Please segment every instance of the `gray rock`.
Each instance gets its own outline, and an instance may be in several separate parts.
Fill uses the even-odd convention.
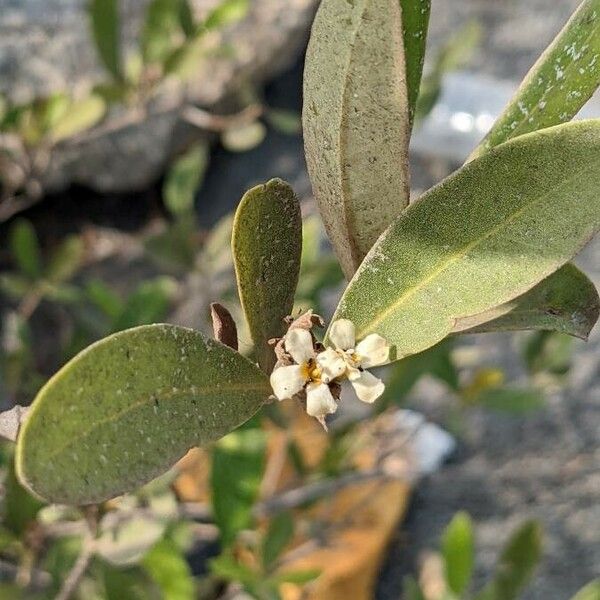
[[[162,112],[136,122],[135,116],[118,107],[109,114],[105,134],[86,139],[84,135],[78,143],[66,143],[55,149],[43,182],[46,190],[57,190],[73,182],[108,191],[122,191],[142,188],[158,177],[169,159],[187,140],[190,128],[181,126],[177,107],[190,102],[209,110],[218,109],[242,83],[258,84],[288,66],[297,56],[305,42],[317,0],[252,0],[250,13],[242,22],[214,35],[211,43],[215,46],[226,45],[234,50],[226,56],[213,55],[206,59],[193,82],[184,89],[179,85],[168,85],[147,112]],[[27,102],[34,98],[65,90],[85,90],[106,77],[97,57],[89,33],[85,0],[0,0],[0,93],[15,102]],[[126,49],[134,47],[148,0],[121,0],[123,45]],[[193,0],[195,8],[200,15],[219,0]],[[159,108],[166,105],[175,109],[167,111]],[[122,128],[114,124],[130,122]]]

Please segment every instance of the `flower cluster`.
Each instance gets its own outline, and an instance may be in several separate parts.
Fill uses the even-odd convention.
[[[321,318],[309,313],[292,324],[284,337],[278,341],[276,350],[279,360],[271,376],[271,384],[275,396],[280,400],[297,397],[306,399],[306,410],[309,415],[316,418],[325,426],[325,416],[336,412],[341,389],[339,384],[345,379],[349,380],[359,399],[367,403],[371,403],[381,396],[385,388],[384,383],[365,369],[384,364],[389,360],[390,346],[384,338],[377,334],[371,334],[357,344],[354,324],[346,319],[340,319],[332,324],[329,335],[332,347],[326,348],[316,340],[311,330],[313,323],[322,323]]]

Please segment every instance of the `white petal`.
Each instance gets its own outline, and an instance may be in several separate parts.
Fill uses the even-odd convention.
[[[370,334],[356,346],[356,353],[363,368],[368,368],[384,364],[389,361],[390,347],[388,342],[381,336],[377,334]]]
[[[327,383],[343,375],[346,371],[346,363],[342,356],[336,351],[330,348],[317,355],[316,360],[322,372],[322,377],[326,384]]]
[[[372,403],[383,394],[386,385],[379,379],[367,371],[362,371],[359,377],[351,380],[351,383],[359,399],[364,402],[368,403]]]
[[[270,381],[275,396],[280,400],[289,399],[297,393],[301,391],[307,381],[304,376],[302,367],[298,365],[292,365],[290,366],[284,366],[276,368],[271,374]]]
[[[313,340],[310,332],[304,329],[296,328],[288,331],[288,332],[285,336],[285,349],[292,357],[297,364],[307,363],[314,355]]]
[[[345,350],[353,349],[355,345],[355,327],[351,320],[345,319],[339,319],[332,324],[329,334],[329,338],[338,349]]]
[[[318,418],[323,417],[328,414],[332,414],[336,412],[337,408],[337,404],[331,393],[328,385],[322,383],[320,384],[310,383],[307,387],[307,412],[310,416]]]

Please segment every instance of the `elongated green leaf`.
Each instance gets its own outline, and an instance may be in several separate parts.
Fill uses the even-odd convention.
[[[371,247],[396,216],[407,206],[409,198],[408,145],[410,134],[409,101],[407,95],[405,65],[400,4],[397,0],[323,0],[316,17],[307,53],[304,83],[303,123],[307,163],[313,188],[324,223],[346,277],[350,279]]]
[[[498,563],[496,573],[492,581],[483,592],[482,597],[491,600],[515,600],[522,589],[529,581],[541,557],[542,545],[542,529],[539,523],[535,521],[528,521],[512,535],[504,550]]]
[[[224,27],[243,19],[247,14],[250,4],[249,0],[221,0],[219,4],[210,11],[202,25],[203,29],[210,30]]]
[[[479,155],[487,150],[512,138],[537,130],[559,124],[572,119],[600,85],[600,0],[584,0],[565,27],[532,68],[513,98],[482,143],[475,152],[474,156]]]
[[[600,579],[593,581],[580,590],[571,600],[600,600]]]
[[[29,221],[20,218],[13,226],[10,231],[9,241],[11,252],[16,263],[22,273],[33,280],[41,276],[42,266],[41,254],[37,235],[33,226]]]
[[[600,227],[600,119],[558,126],[515,139],[482,156],[449,177],[410,206],[383,235],[367,257],[343,296],[334,318],[348,318],[356,324],[358,339],[376,331],[389,340],[399,358],[424,350],[447,336],[454,328],[456,319],[480,313],[506,303],[523,294],[571,259]]]
[[[232,543],[239,532],[249,527],[252,521],[252,508],[258,496],[265,465],[266,449],[266,439],[265,432],[256,428],[247,428],[233,433],[222,440],[215,446],[212,459],[211,480],[212,502],[215,521],[219,528],[221,536],[221,543],[226,546]]]
[[[600,299],[594,285],[585,274],[571,264],[567,264],[522,296],[508,303],[482,314],[457,320],[453,332],[478,333],[498,331],[533,330],[545,330],[565,333],[586,340],[600,315]]]
[[[166,471],[191,447],[218,439],[251,417],[260,407],[271,391],[267,378],[249,361],[230,349],[194,331],[170,325],[152,325],[121,332],[92,345],[61,369],[40,391],[18,439],[16,460],[18,477],[32,491],[52,502],[71,504],[97,503],[133,489]]]
[[[107,105],[105,100],[101,96],[93,94],[86,98],[72,103],[67,113],[61,118],[57,120],[49,133],[54,142],[59,142],[82,132],[96,125],[104,116],[107,110]]]
[[[291,313],[299,273],[302,244],[302,224],[299,204],[291,187],[281,180],[275,179],[264,185],[257,186],[245,194],[236,212],[232,240],[232,248],[240,298],[248,323],[254,344],[257,358],[262,368],[268,372],[276,362],[273,350],[267,343],[269,339],[282,335],[284,328],[283,318]]]
[[[484,407],[491,410],[517,414],[521,414],[534,411],[542,407],[545,400],[544,396],[540,391],[526,388],[504,387],[498,388],[489,388],[484,390],[476,397],[474,401]]]
[[[107,70],[118,80],[122,80],[121,65],[120,35],[119,0],[91,0],[90,5],[90,12],[92,32],[99,56]]]
[[[445,566],[446,581],[451,591],[460,597],[465,592],[471,580],[474,563],[474,540],[472,523],[468,513],[457,513],[446,529],[442,541],[442,548]]]
[[[152,0],[147,9],[145,22],[141,37],[141,45],[144,61],[149,63],[161,61],[166,58],[173,48],[174,42],[174,35],[181,26],[180,18],[181,5],[180,0]]]
[[[45,274],[46,278],[51,282],[56,284],[64,282],[70,279],[77,272],[83,261],[85,250],[83,239],[73,234],[65,239],[52,255]]]
[[[424,62],[431,6],[431,0],[400,0],[402,15],[403,36],[405,53],[406,71],[406,78],[408,94],[410,119],[412,124],[419,95]]]
[[[163,189],[164,203],[173,216],[183,217],[192,213],[194,206],[194,200],[196,192],[205,174],[209,158],[209,149],[207,145],[201,143],[193,146],[173,164],[167,175]]]
[[[274,517],[269,524],[268,529],[263,540],[262,551],[262,560],[264,569],[267,570],[275,563],[285,548],[290,542],[294,533],[294,522],[291,513],[285,512]]]
[[[165,600],[194,600],[198,597],[195,582],[189,564],[182,552],[171,540],[164,539],[154,546],[150,552],[143,558],[142,565],[151,577],[159,586]]]

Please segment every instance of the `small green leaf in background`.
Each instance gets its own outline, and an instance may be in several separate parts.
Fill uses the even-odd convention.
[[[170,539],[162,539],[146,555],[142,561],[142,565],[159,587],[165,600],[193,600],[197,598],[194,579],[189,564],[180,549]]]
[[[406,66],[401,32],[402,28],[400,3],[387,0],[358,0],[351,2],[335,0],[322,0],[315,19],[307,52],[304,83],[303,127],[307,165],[313,189],[325,227],[348,281],[380,235],[409,203],[408,147],[410,135],[409,101],[405,78]]]
[[[183,217],[193,213],[195,195],[203,179],[208,166],[209,154],[208,144],[201,143],[193,146],[184,154],[178,158],[168,172],[164,183],[163,194],[165,205],[171,214],[176,217]]]
[[[600,600],[600,579],[598,579],[589,583],[576,594],[571,600]]]
[[[524,80],[515,95],[484,140],[474,153],[474,157],[497,145],[501,144],[512,138],[534,131],[562,123],[573,118],[596,90],[600,83],[600,0],[584,0],[563,29],[533,67]]]
[[[224,27],[242,19],[247,15],[250,5],[249,0],[222,0],[207,16],[202,25],[203,29],[210,30]]]
[[[229,128],[221,134],[221,142],[224,148],[231,152],[246,152],[253,149],[261,144],[265,139],[267,132],[266,127],[259,120],[254,122]]]
[[[90,0],[90,16],[93,36],[99,56],[106,69],[118,80],[122,80],[121,65],[119,0]]]
[[[537,330],[556,331],[586,340],[600,315],[600,298],[594,285],[587,276],[572,264],[567,264],[522,296],[507,304],[480,315],[456,320],[454,332],[480,333],[496,331]]]
[[[569,261],[600,228],[600,120],[588,120],[550,128],[511,140],[463,167],[409,206],[377,242],[343,295],[333,320],[346,317],[355,323],[358,341],[371,333],[378,333],[387,339],[395,350],[397,359],[425,350],[452,333],[456,320],[495,308],[522,295]]]
[[[301,133],[302,127],[301,115],[297,111],[275,108],[269,108],[266,113],[265,116],[271,126],[281,133],[288,135],[297,135]]]
[[[64,366],[39,392],[18,438],[16,460],[18,478],[31,490],[51,502],[79,505],[100,502],[134,489],[165,472],[192,447],[218,440],[254,415],[271,392],[267,377],[253,364],[239,354],[193,330],[162,324],[141,327],[116,334],[92,345]]]
[[[124,303],[118,295],[106,285],[103,281],[93,279],[87,282],[85,292],[87,299],[104,315],[109,318],[112,322],[116,322],[124,309]]]
[[[406,77],[408,93],[410,117],[412,123],[419,96],[424,63],[431,6],[431,0],[401,0],[404,47],[406,66]]]
[[[262,555],[263,568],[268,572],[269,570],[278,559],[285,548],[290,542],[294,533],[294,521],[292,515],[288,512],[284,512],[274,517],[270,522],[269,526],[263,540]]]
[[[45,275],[48,280],[55,284],[61,283],[67,281],[72,278],[81,266],[84,257],[85,247],[81,237],[74,235],[66,238],[53,253],[50,259]]]
[[[59,119],[55,122],[53,127],[49,132],[53,142],[57,143],[87,130],[99,123],[104,116],[107,110],[107,105],[105,100],[99,95],[93,94],[81,100],[72,102],[67,112]]]
[[[462,512],[455,515],[445,531],[442,540],[442,550],[445,566],[446,582],[451,591],[458,596],[462,596],[467,591],[472,575],[474,563],[474,538],[472,522],[467,513]]]
[[[575,347],[574,349],[573,339],[565,335],[552,332],[541,331],[533,334],[526,341],[523,352],[527,368],[530,374],[534,375],[540,373],[549,373],[556,376],[562,376],[567,375],[572,365]]]
[[[126,568],[116,567],[106,562],[96,559],[93,571],[98,580],[102,582],[104,595],[99,596],[97,593],[93,595],[86,591],[80,589],[80,596],[84,598],[93,597],[100,597],[105,600],[145,600],[159,598],[159,591],[154,583],[150,578],[140,567],[136,566]],[[166,595],[164,600],[170,600]]]
[[[420,586],[413,576],[406,576],[403,581],[403,591],[405,600],[426,600],[424,595],[421,590]]]
[[[244,195],[236,212],[232,238],[232,248],[240,298],[255,347],[256,356],[263,370],[269,373],[275,363],[274,351],[268,344],[269,339],[281,336],[284,332],[284,318],[291,314],[300,266],[302,246],[302,223],[299,203],[291,187],[280,179],[274,179],[265,184],[253,188]]]
[[[191,37],[196,33],[196,29],[193,11],[191,6],[189,0],[178,0],[178,16],[180,27],[187,38]]]
[[[28,277],[34,280],[41,276],[42,270],[42,266],[41,253],[38,240],[37,235],[33,226],[30,222],[20,218],[10,229],[9,238],[9,244],[12,256],[21,272]]]
[[[513,534],[505,547],[498,563],[495,575],[492,581],[483,592],[483,597],[492,600],[515,600],[531,578],[536,567],[540,561],[542,550],[542,527],[537,521],[528,521]]]
[[[234,542],[237,534],[252,525],[252,508],[258,497],[265,465],[266,449],[266,436],[262,430],[255,428],[247,428],[230,434],[215,445],[212,457],[211,484],[213,510],[215,521],[219,529],[223,546],[228,546]]]
[[[469,22],[451,37],[439,50],[431,68],[422,79],[419,95],[415,110],[415,121],[421,121],[429,114],[436,104],[441,93],[443,76],[450,72],[457,70],[469,62],[482,37],[482,30],[478,22]]]
[[[146,15],[141,37],[141,44],[143,60],[147,63],[160,62],[166,58],[172,50],[175,42],[174,38],[181,25],[181,4],[180,0],[152,0],[146,11]]]
[[[290,571],[275,574],[270,579],[271,583],[277,585],[283,583],[291,583],[297,585],[305,585],[317,579],[320,575],[321,571],[317,569],[312,569],[308,570]]]
[[[519,414],[535,411],[544,405],[544,395],[541,391],[533,389],[510,387],[500,387],[487,389],[481,392],[473,401],[488,409],[504,412]]]
[[[426,375],[430,375],[447,384],[452,391],[459,391],[459,375],[458,370],[452,359],[452,350],[454,345],[451,339],[447,339],[421,353],[406,358],[396,363],[390,367],[390,374],[386,384],[386,389],[382,400],[384,404],[392,403],[401,404],[405,401],[408,394],[420,378]]]

